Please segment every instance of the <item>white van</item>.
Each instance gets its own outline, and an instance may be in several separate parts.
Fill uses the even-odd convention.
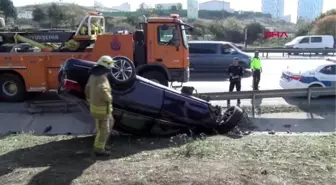
[[[334,48],[334,43],[335,41],[333,36],[331,35],[309,35],[305,36],[300,36],[295,38],[291,41],[285,44],[284,48],[298,48],[303,49],[314,48]]]

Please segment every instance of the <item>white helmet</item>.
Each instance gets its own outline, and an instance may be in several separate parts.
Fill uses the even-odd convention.
[[[98,66],[99,65],[104,67],[108,69],[110,69],[115,65],[113,64],[117,61],[113,60],[110,56],[105,56],[107,55],[100,57],[99,60],[98,60],[96,65]]]

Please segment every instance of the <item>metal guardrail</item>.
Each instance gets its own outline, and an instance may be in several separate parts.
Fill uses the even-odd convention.
[[[306,96],[308,101],[309,106],[310,105],[312,96],[316,95],[321,96],[325,95],[326,96],[332,95],[336,95],[336,88],[334,87],[313,87],[311,88],[289,89],[264,90],[252,91],[229,92],[219,92],[203,93],[199,93],[197,96],[203,99],[212,100],[217,100],[240,99],[252,99],[252,110],[253,118],[255,115],[255,103],[257,98],[266,98],[289,97],[302,97]]]
[[[266,58],[268,58],[269,53],[282,53],[283,58],[287,53],[288,57],[292,54],[301,55],[305,56],[306,53],[310,57],[314,55],[318,55],[320,54],[325,55],[332,54],[332,56],[334,56],[336,52],[336,48],[330,49],[302,49],[284,48],[248,48],[243,50],[243,51],[248,52],[252,52],[259,51],[262,55],[264,57],[266,53]]]

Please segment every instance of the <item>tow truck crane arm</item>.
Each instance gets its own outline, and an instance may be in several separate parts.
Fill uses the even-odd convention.
[[[14,36],[15,43],[17,43],[17,41],[24,42],[30,44],[32,46],[34,46],[40,48],[42,52],[43,51],[50,52],[50,51],[58,49],[59,48],[55,45],[51,44],[49,45],[45,44],[41,44],[37,42],[32,40],[19,35],[19,34],[16,33]]]

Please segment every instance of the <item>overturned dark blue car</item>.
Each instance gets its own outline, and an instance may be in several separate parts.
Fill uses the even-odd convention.
[[[115,57],[116,63],[108,77],[112,88],[113,102],[113,115],[116,121],[114,129],[121,132],[136,135],[154,135],[159,136],[176,134],[186,132],[200,132],[207,133],[211,132],[224,133],[228,132],[234,128],[243,116],[242,110],[238,106],[233,106],[224,111],[221,107],[211,105],[208,101],[192,96],[192,92],[185,88],[181,92],[154,82],[136,75],[135,67],[131,61],[125,57]],[[94,66],[94,62],[76,59],[69,59],[61,68],[59,74],[59,85],[58,92],[63,98],[85,100],[84,88],[89,77],[89,70]]]

